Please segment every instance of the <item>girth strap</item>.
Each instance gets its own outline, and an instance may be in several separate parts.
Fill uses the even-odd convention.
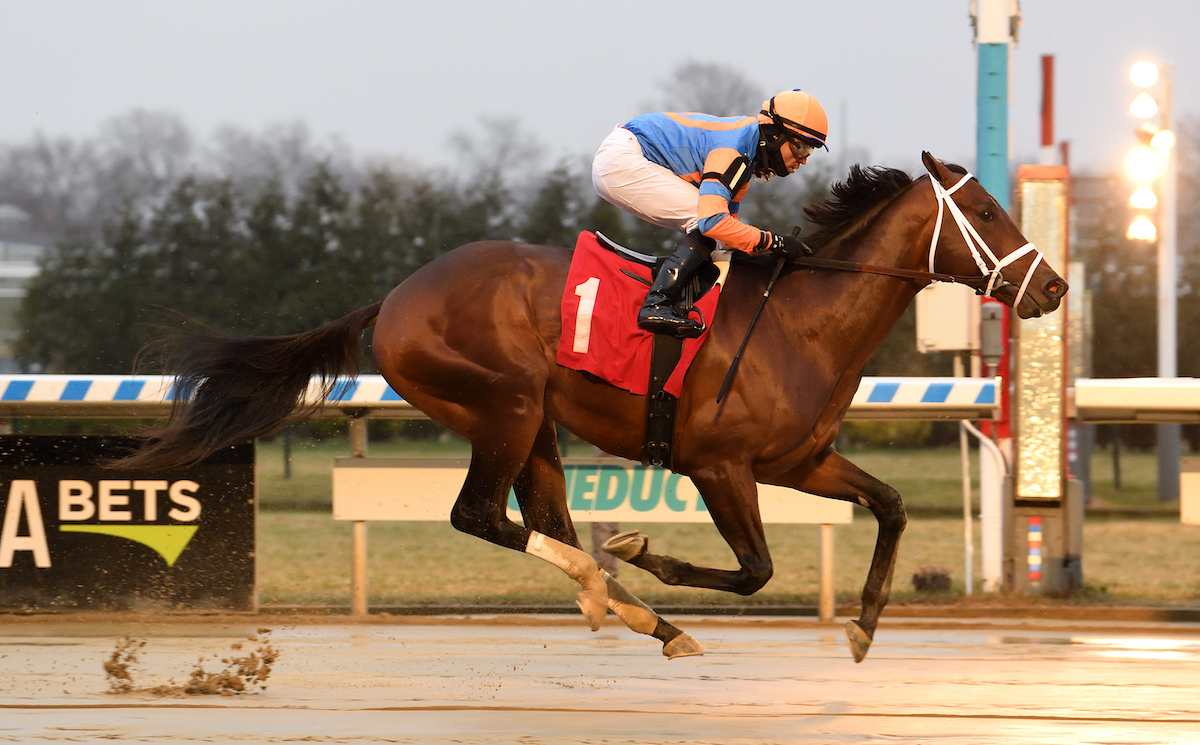
[[[665,385],[682,356],[683,340],[671,334],[659,333],[654,335],[646,400],[647,404],[642,465],[671,468],[673,460],[673,449],[678,399],[664,390]]]

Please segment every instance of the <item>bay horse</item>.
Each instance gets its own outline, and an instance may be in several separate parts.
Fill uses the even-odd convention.
[[[921,154],[928,175],[915,179],[897,169],[855,167],[829,198],[806,209],[817,229],[809,239],[819,258],[896,268],[907,277],[785,267],[745,351],[737,377],[719,405],[715,397],[767,285],[773,258],[740,262],[727,278],[708,338],[689,370],[679,404],[673,469],[692,478],[714,523],[738,561],[737,570],[702,567],[649,551],[646,537],[635,531],[618,536],[604,548],[666,583],[752,595],[772,577],[772,564],[758,507],[756,483],[774,484],[862,505],[873,513],[879,528],[858,617],[845,625],[854,660],[865,658],[888,597],[906,512],[897,490],[868,475],[833,449],[835,438],[870,357],[934,271],[973,278],[972,284],[1029,318],[1057,309],[1068,287],[991,195],[967,171]],[[456,529],[551,562],[582,586],[577,601],[594,631],[610,609],[635,631],[656,637],[669,658],[704,652],[696,640],[664,620],[605,573],[581,547],[568,512],[555,423],[608,453],[641,461],[646,400],[555,362],[561,331],[560,306],[572,253],[569,249],[490,240],[461,246],[424,265],[380,301],[312,331],[281,337],[235,337],[183,331],[168,345],[166,372],[178,375],[179,409],[123,466],[170,467],[190,463],[229,445],[274,431],[300,411],[311,376],[331,386],[338,375],[356,375],[361,356],[360,335],[373,324],[373,356],[387,384],[411,404],[471,444],[470,468],[449,519]],[[515,490],[524,525],[505,516],[509,488]]]

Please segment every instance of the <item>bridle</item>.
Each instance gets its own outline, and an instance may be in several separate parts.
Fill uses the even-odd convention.
[[[987,283],[981,294],[991,298],[994,291],[1006,283],[1001,273],[1004,268],[1031,252],[1034,256],[1012,304],[1013,309],[1019,306],[1037,266],[1043,261],[1043,254],[1030,242],[1008,254],[1002,259],[998,259],[964,215],[952,198],[953,193],[974,177],[969,173],[964,174],[960,180],[948,189],[942,186],[931,171],[931,181],[938,204],[938,211],[929,252],[929,272],[934,272],[936,253],[945,211],[950,212],[983,278],[987,278]],[[991,262],[991,269],[985,258]]]
[[[938,281],[966,285],[976,290],[977,294],[990,297],[999,289],[1015,285],[1002,276],[1002,269],[1032,252],[1034,256],[1011,306],[1016,309],[1022,300],[1034,272],[1043,259],[1043,255],[1032,243],[1028,243],[1001,259],[997,258],[964,215],[951,196],[974,176],[968,172],[955,184],[948,189],[942,186],[932,174],[930,179],[938,204],[938,211],[929,251],[929,272],[807,256],[794,258],[789,264],[796,267],[877,274],[916,281]],[[951,274],[935,271],[936,253],[944,217],[947,210],[951,214],[980,272],[980,276]]]

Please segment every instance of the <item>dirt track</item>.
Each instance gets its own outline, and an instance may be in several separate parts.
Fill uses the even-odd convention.
[[[928,622],[898,619],[885,623],[866,662],[854,665],[838,628],[806,620],[677,620],[708,647],[704,657],[666,661],[655,642],[611,623],[593,635],[571,617],[375,619],[376,623],[345,623],[346,619],[246,618],[61,619],[0,618],[0,742],[494,742],[717,743],[826,742],[1051,743],[1195,743],[1200,729],[1200,705],[1195,695],[1200,659],[1200,625],[1126,624],[1119,629],[1049,622]],[[110,695],[102,664],[125,634],[147,640],[132,679],[138,689],[184,680],[202,654],[211,666],[264,625],[280,654],[263,692],[238,696]]]

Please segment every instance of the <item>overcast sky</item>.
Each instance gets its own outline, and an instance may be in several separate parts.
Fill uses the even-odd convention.
[[[189,2],[0,0],[0,143],[26,141],[35,133],[92,137],[104,120],[137,108],[178,113],[202,137],[225,123],[257,131],[274,124],[304,122],[318,139],[338,137],[358,155],[402,156],[429,165],[449,162],[449,133],[477,127],[481,117],[515,117],[553,156],[590,154],[612,126],[639,114],[674,68],[689,60],[726,64],[769,91],[801,87],[821,99],[830,115],[832,158],[848,146],[868,151],[871,162],[914,169],[921,149],[969,165],[975,160],[975,56],[966,0],[678,1],[543,1],[193,0]],[[1039,144],[1040,56],[1053,53],[1057,66],[1057,138],[1071,141],[1073,166],[1097,172],[1117,167],[1136,126],[1126,109],[1133,92],[1126,69],[1142,55],[1175,63],[1175,110],[1182,117],[1200,114],[1200,3],[1195,0],[1021,0],[1024,22],[1013,58],[1011,119],[1015,160],[1035,163]]]

